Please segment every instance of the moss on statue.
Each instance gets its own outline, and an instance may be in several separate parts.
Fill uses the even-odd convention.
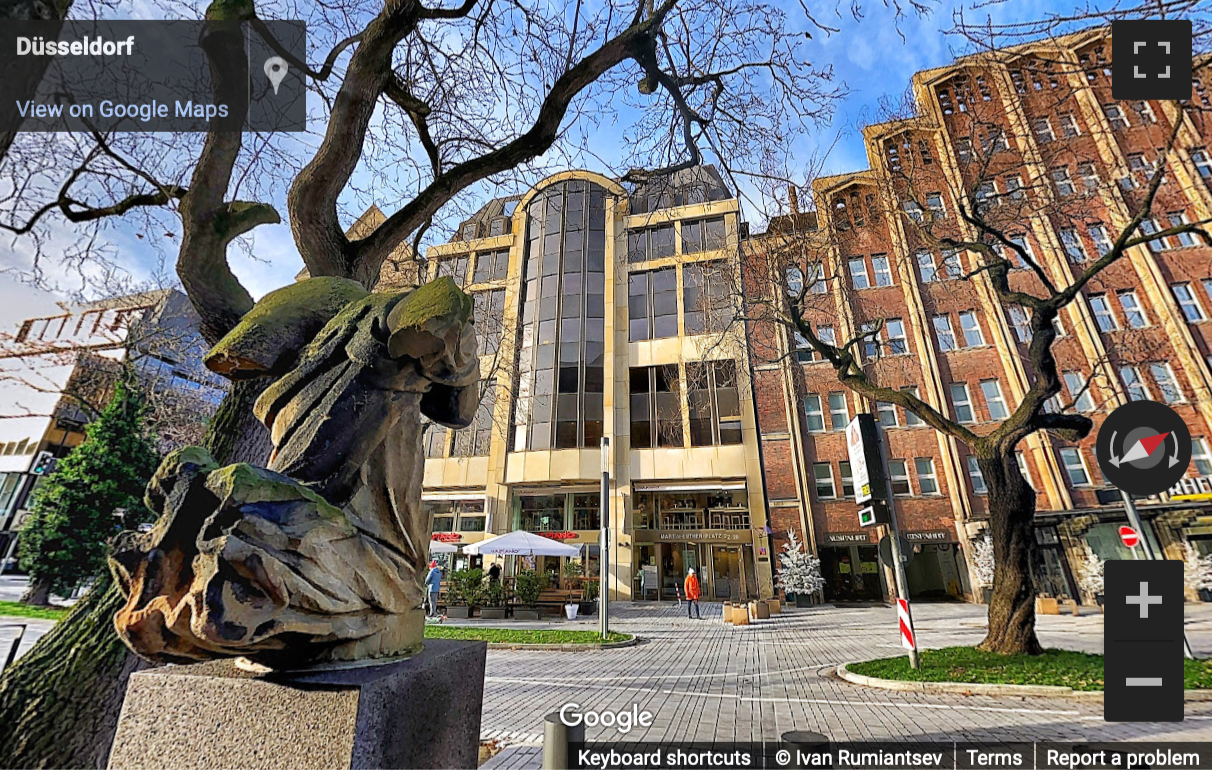
[[[226,20],[246,20],[255,17],[255,6],[253,0],[214,0],[209,5],[205,13],[205,19],[217,21]]]
[[[443,277],[423,285],[411,293],[393,309],[389,321],[393,329],[408,327],[422,328],[427,321],[441,318],[464,322],[470,321],[473,313],[473,302],[471,297],[460,289],[451,277]]]
[[[358,282],[349,279],[332,277],[316,277],[300,281],[267,294],[241,319],[240,323],[210,350],[204,358],[205,365],[214,371],[236,379],[281,374],[293,364],[299,351],[310,340],[335,316],[368,293]]]

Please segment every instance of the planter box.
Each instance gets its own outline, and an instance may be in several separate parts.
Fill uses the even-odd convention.
[[[990,587],[985,587],[982,589],[983,593],[983,603],[987,605],[991,604],[991,600],[993,592],[993,589]]]
[[[798,608],[808,608],[812,606],[812,597],[809,595],[797,595],[795,597],[795,606]]]
[[[594,601],[583,601],[579,603],[579,614],[584,615],[592,615],[596,614],[598,608],[597,601],[593,600]]]
[[[525,609],[519,608],[514,610],[514,620],[521,620],[536,621],[540,619],[540,613],[538,609]]]
[[[449,606],[446,614],[448,618],[459,619],[466,619],[471,618],[472,608],[467,606]]]
[[[752,619],[756,620],[769,619],[769,612],[764,602],[762,601],[751,601],[749,604],[749,611]]]
[[[724,623],[732,623],[733,606],[728,602],[724,602],[722,609],[722,617]]]
[[[481,619],[504,619],[506,615],[506,610],[502,607],[487,607],[481,609]]]
[[[777,599],[766,600],[769,613],[773,615],[781,614],[781,602]]]
[[[1055,598],[1045,597],[1037,597],[1035,604],[1035,608],[1036,614],[1043,615],[1060,615],[1059,601]]]
[[[565,604],[563,608],[565,616],[568,620],[575,620],[577,616],[579,608],[579,604]]]

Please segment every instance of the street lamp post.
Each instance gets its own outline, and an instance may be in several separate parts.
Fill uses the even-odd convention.
[[[599,587],[600,615],[600,631],[604,642],[609,635],[609,541],[610,502],[609,497],[610,481],[609,438],[603,437],[601,441],[601,453],[602,457],[601,470],[600,511],[599,510],[600,528],[599,560],[600,564]]]

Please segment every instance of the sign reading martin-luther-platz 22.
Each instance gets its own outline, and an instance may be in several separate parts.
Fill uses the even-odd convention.
[[[1191,460],[1192,443],[1188,428],[1182,418],[1167,405],[1151,401],[1132,401],[1118,408],[1103,422],[1096,440],[1096,457],[1104,477],[1113,485],[1123,491],[1136,496],[1153,496],[1170,489],[1183,477]]]

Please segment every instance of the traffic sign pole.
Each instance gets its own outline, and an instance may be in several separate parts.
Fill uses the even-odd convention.
[[[904,563],[901,549],[894,498],[890,485],[886,484],[886,501],[888,509],[888,521],[887,526],[894,569],[897,596],[904,604],[898,602],[898,619],[901,608],[904,612],[904,619],[897,622],[907,622],[910,642],[908,652],[911,669],[920,669],[920,661],[912,617]],[[878,442],[882,472],[885,480],[890,479],[890,474],[885,447],[886,443],[886,432],[881,428],[877,428]]]
[[[1141,519],[1130,494],[1120,489],[1130,525],[1138,535],[1140,544],[1144,551],[1147,560],[1156,560],[1157,557],[1145,532]],[[1184,652],[1187,659],[1194,659],[1194,654],[1184,629],[1183,636]],[[1132,548],[1135,556],[1135,547]]]

